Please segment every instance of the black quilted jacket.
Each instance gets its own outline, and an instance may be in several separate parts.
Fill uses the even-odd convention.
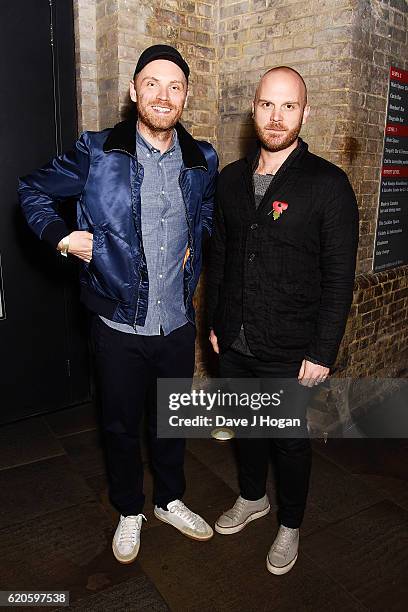
[[[237,336],[243,321],[249,347],[257,358],[264,361],[300,362],[303,358],[330,367],[334,364],[345,327],[352,299],[358,238],[358,210],[354,193],[346,175],[340,168],[309,152],[307,144],[300,140],[299,145],[278,171],[258,209],[255,205],[252,182],[252,176],[258,162],[260,151],[226,166],[219,177],[217,201],[207,287],[208,322],[217,335],[221,352],[226,350]]]

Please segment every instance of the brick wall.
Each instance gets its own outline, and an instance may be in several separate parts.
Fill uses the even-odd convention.
[[[349,55],[353,28],[355,2],[351,0],[311,0],[307,2],[260,0],[246,0],[239,2],[232,0],[220,0],[219,17],[219,106],[218,145],[224,164],[235,159],[246,150],[253,137],[250,109],[256,85],[261,75],[271,67],[284,64],[297,69],[304,77],[307,84],[312,112],[303,134],[311,149],[336,163],[341,163],[342,145],[334,139],[337,122],[346,121],[348,114],[348,93],[352,79],[352,67]]]
[[[391,63],[404,69],[408,69],[408,4],[402,0],[360,1],[354,11],[353,36],[350,49],[350,58],[352,69],[352,79],[348,102],[347,121],[337,122],[335,138],[342,150],[340,161],[348,173],[356,192],[360,211],[360,245],[354,302],[338,361],[346,367],[348,376],[372,375],[393,376],[406,371],[408,360],[408,266],[375,274],[371,272],[377,215],[389,73]]]
[[[407,70],[408,64],[408,43],[407,38],[408,16],[408,6],[406,2],[398,0],[383,1],[373,0],[360,2],[356,11],[351,46],[352,77],[352,88],[350,95],[347,122],[338,125],[336,137],[345,152],[344,161],[360,203],[362,221],[359,260],[359,272],[367,272],[371,271],[379,191],[379,169],[381,168],[389,70],[391,63]]]
[[[74,0],[76,36],[79,122],[81,129],[101,129],[115,123],[125,111],[128,103],[128,83],[140,52],[151,43],[166,43],[177,46],[191,66],[190,94],[183,121],[196,137],[209,140],[217,147],[222,165],[244,154],[253,138],[250,110],[255,88],[260,76],[270,67],[284,63],[300,71],[307,84],[312,112],[302,134],[312,150],[344,168],[350,177],[358,198],[361,220],[361,233],[354,303],[337,364],[342,375],[400,374],[406,366],[408,347],[408,267],[379,274],[371,272],[377,209],[389,66],[393,63],[408,70],[407,3],[403,0],[245,0]],[[200,328],[197,355],[197,372],[203,375],[207,369],[206,332]],[[204,283],[202,280],[195,298],[199,322],[202,318]]]
[[[93,130],[98,129],[98,107],[97,84],[97,63],[96,40],[96,0],[74,0],[74,18],[76,45],[75,44],[76,61],[77,102],[78,108],[78,127],[80,133],[86,129]]]
[[[197,138],[206,138],[215,144],[216,136],[216,127],[214,120],[217,110],[218,81],[216,56],[217,30],[216,0],[74,0],[77,65],[78,110],[80,129],[102,129],[118,122],[129,104],[128,90],[138,56],[149,45],[159,43],[171,44],[179,49],[191,67],[190,93],[183,121]]]

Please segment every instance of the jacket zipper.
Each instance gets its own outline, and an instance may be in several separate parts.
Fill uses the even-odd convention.
[[[136,308],[134,319],[133,327],[136,332],[137,323],[136,323],[138,316],[139,309],[140,303],[140,298],[139,300],[140,294],[141,279],[140,270],[142,261],[142,257],[140,257],[139,265],[138,266],[139,282],[137,295]],[[134,191],[133,189],[133,185],[131,182],[131,187],[132,209],[132,214],[133,212],[133,195]],[[143,249],[143,244],[142,235],[140,232],[141,236],[140,239],[141,243],[142,251]],[[136,164],[138,164],[136,157]],[[135,179],[136,181],[136,176]]]
[[[135,160],[138,166],[137,156],[131,154],[127,151],[123,149],[117,148],[119,149],[113,149],[111,150],[124,153]],[[138,298],[136,304],[136,309],[133,326],[133,327],[136,332],[137,323],[136,323],[138,315],[139,307],[139,300]],[[133,197],[134,192],[132,180],[130,186],[131,190],[131,194],[132,214],[133,214],[134,207],[133,206],[134,202]],[[141,283],[140,272],[141,260],[140,260],[138,268],[139,278],[138,292],[137,293],[139,299],[139,292]],[[141,244],[143,247],[142,239]]]
[[[184,195],[183,189],[181,183],[181,178],[182,174],[188,170],[199,169],[207,170],[204,166],[194,166],[196,167],[184,168],[182,169],[179,176],[179,184],[182,195],[184,205],[185,209],[186,219],[188,231],[189,241],[190,254],[191,258],[191,278],[195,277],[194,276],[194,269],[193,265],[194,257],[194,253],[191,229],[189,215],[187,205],[185,200]],[[190,283],[189,282],[187,288],[187,292],[186,307],[189,302],[190,296]]]

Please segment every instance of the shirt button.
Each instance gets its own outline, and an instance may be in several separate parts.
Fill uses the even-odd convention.
[[[159,162],[158,165],[161,166],[161,162]]]
[[[165,193],[163,189],[161,192],[162,195],[165,195],[163,194]]]
[[[160,280],[163,276],[162,274],[159,274],[159,275]]]
[[[259,224],[255,223],[251,225],[251,229],[253,230],[257,229],[258,225]]]
[[[163,251],[164,249],[163,245],[162,247],[161,245],[160,250]]]
[[[160,304],[161,302],[161,300],[157,300],[157,303]]]
[[[164,218],[161,218],[161,222],[164,223],[165,219],[164,221]]]
[[[254,260],[255,256],[254,252],[253,254],[252,252],[249,256],[249,262],[252,262]]]

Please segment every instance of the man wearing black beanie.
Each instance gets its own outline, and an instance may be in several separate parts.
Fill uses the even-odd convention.
[[[209,143],[195,140],[179,122],[187,97],[189,67],[179,52],[169,45],[153,45],[140,55],[130,87],[130,95],[137,108],[137,121],[123,121],[110,130],[83,133],[72,151],[56,158],[43,168],[21,179],[19,192],[24,213],[33,231],[65,256],[72,255],[82,260],[81,281],[81,299],[92,313],[91,337],[102,412],[102,426],[105,441],[110,500],[121,516],[112,544],[115,557],[122,563],[131,563],[138,554],[143,513],[143,467],[140,448],[140,425],[145,404],[149,404],[147,414],[154,478],[155,516],[195,540],[209,540],[213,534],[211,527],[180,500],[185,492],[184,463],[185,440],[157,438],[156,402],[147,402],[155,393],[157,378],[193,378],[195,331],[192,299],[200,274],[203,231],[211,232],[213,201],[218,164],[216,152]],[[77,231],[70,232],[57,210],[57,204],[73,197],[77,199]]]

